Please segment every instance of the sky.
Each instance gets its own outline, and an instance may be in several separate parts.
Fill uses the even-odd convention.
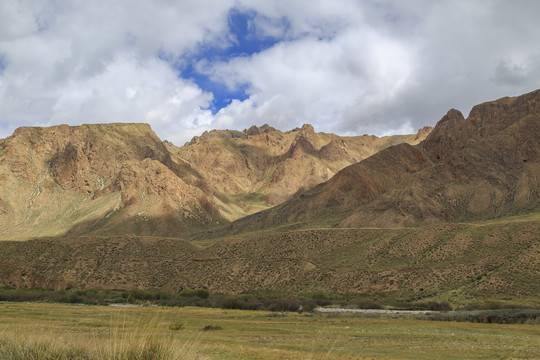
[[[180,145],[208,129],[243,129],[266,123],[285,132],[308,122],[317,130],[351,136],[365,134],[384,135],[411,133],[426,125],[434,126],[449,109],[455,108],[467,115],[473,105],[506,96],[515,96],[540,88],[540,1],[534,0],[439,0],[376,1],[372,0],[200,0],[196,1],[180,0],[1,0],[0,5],[0,139],[9,136],[19,126],[79,125],[85,123],[148,122],[160,138]]]

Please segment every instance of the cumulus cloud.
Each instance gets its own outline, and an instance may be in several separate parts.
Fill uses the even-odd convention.
[[[517,95],[537,88],[540,77],[540,29],[537,25],[540,3],[532,0],[476,2],[464,1],[397,1],[303,0],[249,1],[245,0],[209,1],[63,1],[3,0],[0,4],[0,137],[8,136],[18,126],[112,122],[149,122],[161,138],[180,144],[211,128],[241,129],[266,123],[286,131],[309,121],[318,130],[350,135],[367,133],[381,135],[414,131],[425,125],[433,125],[451,106],[467,113],[474,104],[504,96]],[[232,14],[248,14],[246,39],[264,44],[255,51],[243,51],[240,39],[231,26]],[[216,96],[224,96],[211,85],[224,87],[232,94],[245,94],[221,109],[214,109]],[[226,52],[234,46],[235,53]]]
[[[379,4],[352,2],[340,3],[316,2],[304,13],[279,2],[258,10],[270,17],[286,16],[291,23],[289,32],[282,35],[289,40],[248,58],[234,59],[205,66],[201,69],[234,88],[248,83],[251,97],[241,104],[235,103],[217,114],[216,120],[234,117],[243,124],[252,121],[259,123],[270,122],[282,127],[289,123],[314,122],[318,129],[346,134],[373,133],[383,135],[414,131],[425,125],[434,125],[452,106],[467,113],[474,104],[504,96],[520,94],[537,88],[540,54],[536,40],[540,35],[535,19],[540,13],[540,8],[535,2],[521,1],[518,5],[500,1],[486,3],[458,1],[439,2],[421,1],[385,2]]]
[[[211,120],[211,112],[207,110],[214,95],[203,91],[190,80],[179,77],[175,65],[187,53],[194,52],[200,44],[226,42],[227,12],[230,6],[225,1],[214,4],[209,2],[185,3],[143,1],[134,3],[129,1],[110,2],[105,1],[42,2],[7,0],[0,3],[0,57],[2,65],[0,69],[0,137],[7,136],[17,127],[21,126],[107,122],[148,122],[164,137],[183,140],[182,132],[209,124]]]
[[[225,62],[212,64],[211,68],[203,69],[212,75],[216,81],[223,82],[232,88],[249,84],[250,98],[241,104],[235,103],[217,114],[216,121],[221,121],[221,116],[230,116],[232,112],[237,121],[246,125],[251,121],[272,123],[281,128],[304,122],[316,122],[321,130],[330,131],[334,130],[347,131],[346,127],[340,128],[345,110],[358,103],[370,106],[375,102],[380,102],[392,96],[406,80],[412,65],[411,51],[399,43],[379,36],[368,28],[360,40],[356,35],[356,31],[345,32],[330,40],[308,37],[293,41],[279,44],[259,54],[246,58],[240,58]]]

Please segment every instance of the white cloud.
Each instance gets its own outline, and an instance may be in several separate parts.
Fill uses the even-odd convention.
[[[181,138],[182,129],[197,128],[211,121],[210,105],[212,94],[203,92],[196,84],[178,77],[178,71],[174,67],[176,59],[189,52],[193,52],[199,44],[223,41],[227,22],[226,15],[231,3],[224,2],[179,2],[81,1],[62,2],[48,1],[39,2],[42,6],[35,6],[36,2],[7,0],[0,3],[0,55],[4,69],[0,71],[0,137],[8,136],[16,127],[30,125],[74,124],[119,121],[149,122],[162,137]]]
[[[231,113],[242,126],[248,126],[249,122],[261,124],[266,122],[285,129],[300,125],[304,122],[315,122],[319,130],[345,132],[350,125],[342,126],[344,114],[353,107],[369,108],[383,103],[400,91],[413,69],[413,55],[411,49],[392,39],[379,36],[373,29],[360,25],[342,32],[331,39],[321,39],[311,36],[292,41],[281,43],[261,53],[248,57],[234,59],[230,61],[212,64],[207,63],[200,69],[212,75],[215,80],[223,82],[233,89],[248,83],[250,98],[242,103],[234,103],[217,114],[216,119],[217,124],[224,117],[231,118]]]
[[[205,70],[231,87],[248,86],[250,98],[243,103],[234,103],[215,116],[218,121],[223,116],[235,119],[244,126],[250,121],[257,123],[269,122],[281,128],[291,128],[305,122],[313,122],[318,129],[346,134],[373,133],[383,135],[415,130],[425,125],[434,125],[452,106],[467,113],[474,104],[508,95],[517,95],[537,88],[540,68],[540,31],[536,20],[540,14],[540,3],[523,0],[514,5],[504,1],[484,2],[452,1],[442,2],[418,1],[373,3],[369,2],[278,2],[270,2],[257,9],[270,18],[284,16],[290,21],[290,28],[285,35],[287,41],[254,56],[212,64],[205,63]]]
[[[106,1],[2,0],[0,4],[0,137],[8,136],[17,126],[91,122],[138,121],[149,122],[160,137],[180,144],[205,130],[216,128],[242,129],[257,124],[268,123],[285,131],[309,121],[317,130],[351,134],[375,133],[380,135],[415,130],[424,125],[433,125],[451,106],[466,112],[476,103],[508,95],[517,95],[537,88],[540,75],[540,27],[536,24],[540,13],[540,3],[532,0],[479,2],[461,1],[401,1],[301,0],[252,1],[242,0],[214,1]],[[228,16],[232,8],[254,14],[249,24],[253,36],[277,38],[278,44],[259,53],[230,59],[200,59],[197,68],[233,89],[244,89],[249,97],[245,101],[235,100],[214,115],[208,110],[213,94],[204,91],[193,81],[179,77],[179,69],[203,48],[228,46],[236,40],[228,31]]]

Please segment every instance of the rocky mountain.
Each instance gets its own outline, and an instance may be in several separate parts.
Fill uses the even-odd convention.
[[[367,159],[343,169],[328,181],[292,198],[281,205],[240,220],[232,225],[233,231],[264,228],[300,221],[323,221],[332,216],[333,226],[350,227],[390,227],[417,226],[442,221],[461,221],[473,219],[487,219],[529,212],[540,208],[540,90],[514,98],[504,98],[475,106],[466,120],[458,110],[450,110],[438,123],[424,141],[417,145],[401,144],[383,150]]]
[[[72,127],[65,125],[42,128],[18,128],[11,137],[0,141],[0,238],[15,239],[66,234],[80,234],[94,232],[102,234],[119,233],[132,234],[173,235],[202,224],[215,224],[222,220],[210,190],[202,177],[185,163],[172,159],[167,149],[147,124],[103,124]]]
[[[192,138],[190,142],[185,143],[184,146],[192,145],[214,138],[230,139],[231,138],[241,138],[252,135],[256,135],[277,130],[267,124],[264,125],[260,127],[254,125],[248,129],[244,129],[243,131],[231,130],[216,130],[206,131],[200,136],[196,136]]]
[[[219,130],[204,133],[181,148],[160,140],[147,124],[99,124],[72,127],[65,125],[42,128],[19,128],[9,137],[0,141],[0,239],[25,239],[45,236],[95,234],[107,235],[118,234],[168,236],[179,237],[203,227],[216,226],[282,202],[300,190],[308,188],[328,179],[338,170],[392,143],[404,141],[416,142],[422,139],[414,135],[380,138],[374,137],[344,138],[331,134],[318,134],[308,125],[285,134],[268,126],[252,127],[243,131]]]
[[[401,143],[417,144],[424,139],[432,129],[428,127],[421,129],[418,134],[381,137],[372,136],[342,137],[334,134],[316,133],[311,125],[306,124],[302,127],[286,132],[279,131],[267,125],[260,127],[253,127],[240,131],[223,130],[206,132],[200,137],[196,137],[180,148],[167,144],[175,159],[181,159],[199,172],[216,191],[224,195],[228,200],[223,203],[220,208],[222,215],[232,220],[279,204],[296,194],[328,180],[341,169],[364,159],[389,146]]]
[[[180,148],[159,140],[147,125],[118,124],[72,127],[22,128],[0,143],[0,228],[2,239],[42,238],[28,241],[0,241],[0,286],[16,287],[134,289],[160,288],[169,291],[204,288],[212,292],[233,293],[273,292],[279,295],[321,293],[361,294],[370,299],[396,301],[450,301],[454,306],[492,300],[538,307],[540,251],[540,90],[514,98],[505,98],[475,106],[466,120],[459,111],[450,110],[431,132],[428,128],[413,136],[383,138],[367,137],[341,138],[333,134],[315,133],[310,125],[284,133],[268,127],[235,132],[227,131],[210,132]],[[283,201],[279,205],[230,223],[222,217],[232,218]],[[190,241],[163,236],[191,233]],[[301,185],[322,182],[326,173],[329,179],[304,191]]]

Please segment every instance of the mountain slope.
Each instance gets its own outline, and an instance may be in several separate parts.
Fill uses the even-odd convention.
[[[186,164],[179,163],[172,160],[168,151],[147,124],[102,124],[71,127],[64,125],[47,128],[20,128],[10,137],[0,141],[0,238],[15,239],[54,235],[87,233],[92,231],[104,234],[113,233],[171,235],[201,224],[216,223],[221,219],[211,193],[205,186],[204,180]]]
[[[432,129],[427,127],[420,130],[418,134],[392,136],[379,138],[375,136],[341,137],[334,134],[316,133],[311,125],[306,124],[302,128],[283,133],[266,125],[259,128],[253,127],[242,132],[225,130],[207,132],[181,147],[168,146],[175,159],[179,158],[187,162],[204,177],[215,191],[223,194],[229,201],[221,207],[222,214],[232,220],[281,203],[295,194],[306,190],[329,179],[340,170],[349,165],[364,159],[389,146],[401,143],[418,144]]]
[[[332,134],[316,134],[310,125],[287,133],[282,133],[268,126],[252,127],[241,132],[226,130],[212,131],[197,137],[181,148],[160,140],[147,124],[97,124],[72,127],[64,125],[47,128],[20,128],[10,137],[0,141],[0,239],[23,239],[46,236],[96,234],[150,235],[179,237],[201,228],[220,224],[269,207],[274,203],[284,201],[300,190],[308,188],[328,179],[339,169],[389,144],[404,141],[416,142],[421,140],[423,134],[382,138],[370,137],[342,138]]]
[[[20,242],[0,241],[0,286],[27,287],[136,289],[141,288],[160,288],[171,291],[205,288],[213,292],[240,293],[272,291],[280,294],[323,293],[362,294],[368,299],[449,301],[454,305],[493,300],[538,306],[540,251],[538,239],[540,225],[540,90],[515,98],[506,98],[475,106],[466,120],[456,109],[448,112],[425,140],[417,145],[401,144],[392,146],[340,171],[328,181],[296,195],[276,207],[254,214],[224,227],[221,232],[200,232],[189,241],[162,237],[120,236],[94,236],[108,232],[145,234],[173,231],[177,235],[182,229],[219,222],[218,208],[230,200],[205,180],[204,167],[180,157],[178,148],[159,142],[147,126],[116,128],[102,134],[99,127],[20,129],[13,136],[0,142],[0,209],[1,229],[21,234],[71,230],[71,235]],[[340,139],[314,133],[307,127],[289,133],[251,129],[256,135],[236,133],[232,138],[226,130],[190,144],[222,144],[201,154],[201,163],[216,166],[233,155],[230,171],[233,176],[238,158],[252,166],[267,161],[277,166],[289,159],[342,158]],[[273,140],[284,146],[256,147],[253,138]],[[163,217],[144,219],[142,211],[163,212]],[[92,153],[93,148],[107,149],[107,157]],[[90,232],[94,234],[80,238],[75,235]],[[68,224],[78,223],[80,228],[71,228]],[[60,138],[49,132],[62,132]]]
[[[423,142],[415,146],[403,144],[388,148],[363,161],[345,168],[328,181],[272,209],[239,220],[230,227],[235,231],[262,228],[342,214],[336,225],[346,227],[380,226],[385,227],[416,226],[444,220],[455,221],[470,219],[486,219],[526,212],[537,209],[540,205],[540,90],[514,98],[505,98],[475,106],[466,120],[458,110],[449,110]]]

